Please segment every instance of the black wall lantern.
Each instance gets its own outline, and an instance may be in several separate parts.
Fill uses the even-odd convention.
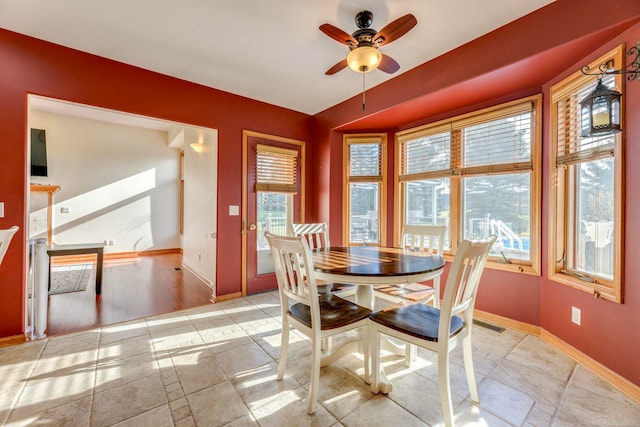
[[[616,133],[621,131],[620,122],[620,103],[621,93],[617,91],[610,89],[602,82],[602,78],[599,78],[595,90],[588,95],[580,102],[581,112],[581,136],[586,137],[601,136]]]
[[[589,67],[585,65],[581,68],[581,72],[585,75],[595,75],[599,76],[596,88],[580,102],[581,114],[581,137],[588,137],[601,136],[619,132],[622,130],[620,124],[620,99],[622,94],[615,90],[608,88],[602,81],[602,76],[610,74],[628,74],[628,80],[640,79],[640,41],[638,41],[636,46],[631,48],[626,54],[636,56],[631,63],[619,70],[611,69],[607,63],[601,64],[598,68],[600,72],[594,73],[589,73]]]

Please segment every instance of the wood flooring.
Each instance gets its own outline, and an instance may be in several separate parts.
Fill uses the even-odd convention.
[[[49,296],[48,311],[47,336],[59,335],[127,321],[153,315],[209,304],[213,291],[196,276],[188,270],[181,268],[181,256],[178,252],[169,254],[142,256],[104,261],[102,285],[102,299],[100,304],[95,303],[95,265],[86,291],[64,293]]]

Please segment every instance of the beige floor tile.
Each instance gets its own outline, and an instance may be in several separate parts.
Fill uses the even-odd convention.
[[[96,427],[108,426],[142,414],[150,410],[168,404],[167,400],[161,380],[159,375],[154,375],[134,382],[130,382],[118,387],[112,388],[100,393],[95,394],[92,415],[92,425]]]
[[[37,413],[88,397],[93,394],[95,375],[95,362],[91,362],[62,367],[58,369],[47,369],[31,376],[22,391],[16,403],[15,408],[11,416],[21,418],[30,414]],[[55,358],[46,360],[51,367],[56,366]],[[65,356],[57,360],[66,360]]]
[[[565,423],[577,425],[605,425],[628,426],[636,426],[640,425],[640,405],[636,404],[634,406],[620,402],[618,399],[610,398],[608,394],[602,395],[598,389],[589,390],[578,386],[570,385],[567,390],[558,410],[557,419],[558,423]]]
[[[345,417],[369,400],[375,397],[371,390],[370,385],[364,382],[362,378],[353,374],[353,373],[337,363],[321,368],[319,385],[318,400],[331,414],[339,420]]]
[[[487,379],[479,385],[478,389],[480,401],[479,406],[499,416],[514,425],[521,425],[525,420],[534,404],[534,400],[523,392],[510,387],[491,379]]]
[[[454,409],[454,418],[457,426],[472,427],[511,427],[512,425],[480,407],[468,401],[463,401],[458,407]],[[433,427],[443,427],[445,422],[441,422],[434,424]],[[542,424],[537,427],[541,427],[546,424]]]
[[[121,386],[127,383],[139,380],[146,377],[159,374],[159,368],[154,353],[147,352],[139,355],[122,360],[123,359],[104,359],[98,361],[96,373],[96,386],[95,390],[97,393],[105,391],[112,388]]]
[[[253,370],[262,370],[274,360],[256,344],[252,342],[249,344],[240,346],[215,355],[215,357],[221,368],[231,380],[240,378]]]
[[[441,422],[443,418],[438,384],[435,382],[420,376],[408,374],[389,378],[393,385],[393,390],[389,393],[388,398],[392,400],[397,404],[404,408],[424,422],[431,425]],[[455,408],[463,401],[463,397],[453,392],[452,397],[453,408]]]
[[[279,381],[277,379],[277,364],[273,362],[259,369],[255,369],[237,377],[231,381],[232,384],[248,408],[252,410],[269,402],[276,399],[283,393],[299,388],[302,385],[296,381],[289,375],[285,375],[283,379]]]
[[[132,321],[126,322],[108,326],[101,328],[100,343],[103,346],[115,342],[126,340],[143,335],[148,337],[149,333],[147,326],[147,323],[145,319],[140,319]]]
[[[168,405],[163,405],[158,407],[134,417],[133,417],[114,425],[114,427],[171,427],[174,425]]]
[[[0,350],[0,424],[15,425],[109,425],[241,426],[302,425],[336,426],[443,425],[434,352],[418,349],[418,358],[409,369],[400,356],[384,355],[383,365],[395,388],[388,396],[373,395],[363,380],[362,354],[348,355],[321,370],[317,412],[312,417],[306,414],[311,354],[310,340],[292,329],[284,381],[275,381],[280,353],[281,322],[277,291],[112,326],[96,330],[49,338]],[[450,354],[452,391],[457,425],[472,426],[520,425],[525,426],[640,425],[640,405],[539,338],[508,329],[500,333],[475,325],[473,341],[475,372],[480,391],[480,405],[470,403],[460,348]]]
[[[366,426],[370,427],[379,426],[410,426],[414,427],[429,426],[424,422],[411,413],[384,396],[378,395],[363,404],[340,421],[343,425],[350,426]]]
[[[90,425],[90,419],[91,397],[84,398],[53,407],[43,411],[33,412],[28,412],[22,411],[12,414],[6,425],[7,427],[20,426],[47,425],[45,426],[75,426],[82,427]]]
[[[242,417],[249,417],[249,412],[242,400],[233,387],[227,380],[203,390],[198,391],[187,396],[187,400],[191,409],[193,419],[196,425],[212,427],[225,425],[227,423]]]
[[[520,365],[507,359],[500,361],[499,365],[488,377],[510,387],[521,391],[525,393],[538,403],[548,405],[557,408],[565,389],[566,383],[558,380],[551,376],[546,375],[542,375],[537,371]]]
[[[206,351],[193,352],[189,354],[180,354],[172,356],[173,364],[185,394],[190,394],[196,391],[201,390],[222,382],[226,380],[225,375],[214,358]]]
[[[321,427],[334,425],[337,421],[319,402],[316,403],[314,415],[307,415],[307,404],[308,390],[305,386],[294,390],[292,390],[279,394],[277,399],[272,400],[261,406],[251,411],[253,415],[261,427],[296,427],[304,425]]]
[[[98,353],[98,357],[99,361],[108,361],[112,362],[125,359],[142,354],[148,354],[153,351],[153,346],[150,338],[146,333],[141,335],[121,340],[108,343],[101,343]]]
[[[573,360],[561,352],[537,337],[531,336],[526,336],[505,359],[537,371],[563,382],[567,382],[576,365]]]

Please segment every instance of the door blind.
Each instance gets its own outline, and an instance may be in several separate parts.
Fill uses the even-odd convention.
[[[297,175],[298,153],[296,150],[270,146],[261,144],[257,144],[256,149],[256,191],[287,193],[294,194],[298,192]]]

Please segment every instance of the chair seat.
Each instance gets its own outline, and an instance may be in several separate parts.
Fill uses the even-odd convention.
[[[406,300],[410,302],[426,302],[435,296],[435,290],[433,287],[419,283],[410,283],[412,284],[398,285],[380,285],[374,286],[374,292],[380,294],[383,299],[385,295],[392,297],[394,301],[396,298]]]
[[[320,304],[321,330],[327,330],[334,329],[360,321],[367,318],[370,314],[371,310],[334,295],[330,294],[321,294],[318,296]],[[311,328],[311,315],[309,306],[301,303],[298,303],[291,306],[289,310],[292,316],[302,323]]]
[[[371,314],[369,318],[374,322],[413,336],[422,339],[434,342],[438,342],[438,330],[440,318],[440,310],[424,304],[412,304],[412,305],[395,308],[391,310],[385,310]],[[451,316],[450,337],[455,335],[463,328],[463,322],[461,318],[457,316]]]

